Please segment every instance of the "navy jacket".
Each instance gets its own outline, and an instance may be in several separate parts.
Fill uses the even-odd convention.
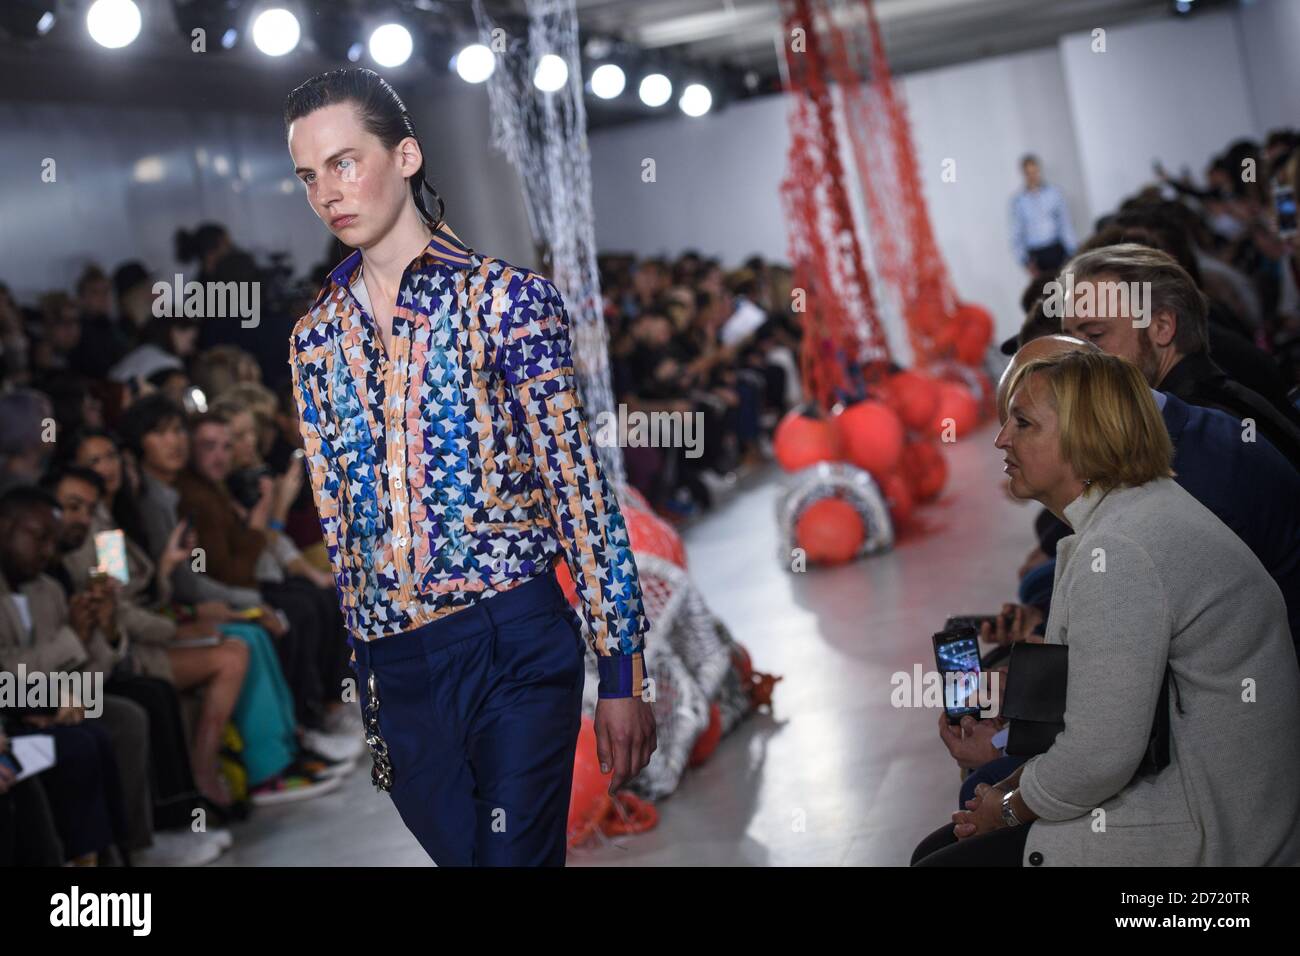
[[[1242,441],[1242,422],[1222,411],[1188,404],[1167,392],[1162,414],[1175,449],[1173,466],[1177,483],[1201,502],[1246,543],[1277,582],[1286,601],[1293,640],[1300,639],[1300,476],[1287,460],[1261,433],[1254,442]]]

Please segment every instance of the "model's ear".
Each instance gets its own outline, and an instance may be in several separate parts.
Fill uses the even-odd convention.
[[[415,137],[409,135],[397,144],[396,151],[399,172],[405,178],[413,175],[423,166],[423,157],[420,145]]]

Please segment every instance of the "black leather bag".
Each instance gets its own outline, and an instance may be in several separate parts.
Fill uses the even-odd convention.
[[[1068,645],[1017,642],[1012,647],[1000,714],[1010,721],[1006,750],[1007,755],[1032,756],[1046,752],[1063,729],[1068,677]],[[1156,774],[1170,763],[1169,697],[1172,674],[1167,665],[1145,754],[1137,775]]]
[[[1064,728],[1064,715],[1068,677],[1068,645],[1018,642],[1012,645],[1000,714],[1010,720],[1006,749],[1007,755],[1032,756],[1045,752]]]

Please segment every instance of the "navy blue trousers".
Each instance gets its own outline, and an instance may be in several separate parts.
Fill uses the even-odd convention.
[[[550,572],[415,630],[369,642],[353,641],[363,716],[366,712],[368,680],[372,669],[377,681],[379,730],[387,745],[393,781],[390,795],[402,819],[436,865],[564,865],[567,845],[567,823],[575,749],[581,721],[585,645],[577,618]]]

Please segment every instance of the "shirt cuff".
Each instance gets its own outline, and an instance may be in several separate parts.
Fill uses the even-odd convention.
[[[642,652],[638,651],[627,655],[597,655],[599,682],[599,699],[616,699],[642,696],[646,674]]]

